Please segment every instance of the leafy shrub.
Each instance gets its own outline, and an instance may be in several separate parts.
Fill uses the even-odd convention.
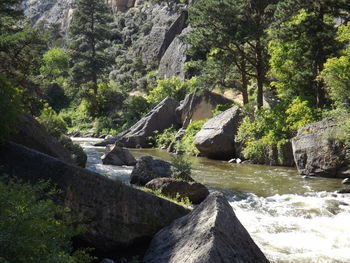
[[[158,80],[157,82],[157,86],[155,87],[151,87],[151,89],[147,98],[148,101],[155,104],[158,103],[168,96],[173,98],[179,101],[183,100],[186,95],[186,94],[190,93],[194,91],[198,84],[196,78],[191,78],[193,79],[183,81],[183,80],[178,77],[173,77],[170,79]]]
[[[219,104],[217,105],[216,105],[212,112],[214,116],[216,116],[229,109],[234,106],[232,105],[234,104]]]
[[[158,134],[156,132],[155,139],[155,143],[157,148],[166,149],[171,143],[175,141],[175,137],[177,133],[177,131],[172,127],[169,128],[164,130],[162,133]]]
[[[193,179],[191,177],[191,163],[186,157],[184,153],[180,152],[179,154],[175,155],[172,156],[172,165],[171,169],[172,175],[173,177],[184,181],[193,181]]]
[[[150,193],[156,196],[169,201],[176,203],[185,207],[188,207],[192,205],[192,204],[188,197],[184,198],[180,198],[180,196],[177,192],[177,195],[174,197],[167,196],[161,193],[161,190],[153,190],[148,188],[142,187],[138,188],[138,189],[148,193]]]
[[[62,117],[57,114],[52,108],[47,105],[44,108],[41,112],[41,114],[37,119],[44,127],[49,134],[56,138],[59,138],[61,134],[63,134],[67,132],[67,126],[66,122],[62,119]]]
[[[87,159],[87,156],[84,151],[82,147],[78,144],[73,142],[68,136],[62,135],[61,135],[59,139],[59,141],[63,146],[66,149],[71,153],[71,156],[73,160],[78,166],[85,167]]]
[[[246,117],[244,119],[238,130],[235,140],[244,144],[243,154],[245,158],[250,159],[258,163],[265,163],[268,153],[272,146],[276,146],[278,150],[282,150],[284,146],[294,134],[296,130],[317,119],[317,113],[309,107],[307,102],[297,97],[289,104],[285,105],[281,104],[272,109],[270,108],[264,108],[257,111],[255,115]]]
[[[19,100],[18,91],[14,88],[0,75],[0,143],[4,141],[9,134],[11,130],[11,125],[18,119],[20,111],[20,104]]]
[[[198,149],[195,147],[194,143],[194,139],[195,135],[199,132],[203,125],[205,124],[206,120],[198,120],[200,121],[191,122],[193,123],[189,124],[186,130],[185,136],[183,137],[181,141],[176,147],[178,152],[184,152],[188,154],[195,155],[199,153]]]
[[[78,251],[72,254],[72,249],[71,238],[80,233],[81,230],[73,228],[73,222],[64,209],[54,204],[50,199],[56,192],[50,190],[49,184],[42,182],[34,186],[28,184],[16,182],[3,177],[0,181],[0,231],[1,235],[0,242],[0,262],[9,263],[36,263],[40,262],[75,263],[80,263],[89,262],[93,259],[84,251]]]

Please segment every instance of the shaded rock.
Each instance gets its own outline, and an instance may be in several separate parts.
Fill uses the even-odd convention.
[[[176,36],[180,34],[186,26],[187,11],[182,10],[175,12],[169,12],[168,7],[164,7],[159,10],[154,9],[157,13],[157,19],[158,20],[154,19],[155,23],[150,32],[148,36],[144,40],[144,44],[142,48],[142,60],[145,65],[157,65],[170,45],[172,43]]]
[[[145,185],[152,180],[156,178],[169,177],[171,176],[171,164],[168,162],[161,160],[155,159],[154,160],[152,156],[142,156],[137,162],[131,174],[130,183],[133,184],[144,186]]]
[[[87,161],[87,155],[84,151],[82,147],[78,144],[73,142],[69,137],[65,135],[61,135],[59,142],[63,145],[65,149],[66,149],[70,152],[71,156],[72,160],[73,158],[74,163],[81,167],[85,168]]]
[[[344,179],[341,183],[343,184],[347,184],[350,185],[350,178],[348,178]]]
[[[310,124],[298,130],[297,136],[292,139],[293,152],[296,165],[298,170],[301,175],[328,177],[341,177],[340,171],[345,167],[346,167],[349,160],[346,159],[346,153],[342,143],[333,138],[336,133],[339,126],[337,122],[333,120],[325,120],[323,121]]]
[[[94,146],[99,147],[104,147],[110,145],[115,144],[116,140],[117,142],[118,137],[115,137],[111,136],[107,138],[106,138],[102,141],[94,144]]]
[[[159,231],[153,239],[149,248],[143,260],[144,263],[177,263],[181,262],[202,263],[260,263],[269,262],[259,248],[254,242],[247,231],[241,224],[235,215],[232,208],[222,194],[217,192],[209,195],[210,196],[188,215],[176,220],[169,226]]]
[[[153,132],[157,131],[160,133],[166,129],[177,125],[176,120],[175,109],[178,107],[179,103],[175,100],[169,97],[167,97],[161,102],[150,112],[129,129],[122,133],[117,136],[118,138],[116,142],[118,145],[123,146],[129,148],[148,148],[152,146],[152,137],[156,134]]]
[[[240,107],[236,106],[229,109],[215,117],[206,122],[200,131],[195,135],[194,144],[201,154],[211,158],[219,158],[228,159],[236,156],[236,152],[238,152],[238,147],[234,140],[237,130],[242,118],[241,113]]]
[[[188,45],[181,40],[181,36],[182,38],[189,30],[189,26],[183,30],[181,34],[174,39],[162,57],[160,61],[159,67],[159,71],[158,75],[160,79],[170,79],[175,76],[182,78],[180,79],[185,79],[184,65],[187,59],[187,55],[186,52]]]
[[[295,163],[293,153],[292,144],[289,140],[287,143],[282,145],[278,148],[277,145],[272,145],[268,147],[267,151],[268,151],[267,155],[262,157],[262,159],[258,160],[253,160],[253,163],[260,164],[262,164],[274,166],[286,166],[291,167],[295,166]]]
[[[194,121],[207,119],[213,117],[212,110],[219,104],[232,104],[233,101],[222,96],[218,94],[211,92],[207,90],[204,90],[197,94],[193,93],[186,96],[184,100],[181,104],[176,110],[178,118],[178,123],[181,123],[185,129],[188,125],[188,124]]]
[[[182,128],[180,129],[179,129],[175,136],[174,141],[173,141],[168,145],[167,150],[169,152],[173,152],[177,151],[175,149],[176,144],[181,141],[183,137],[184,137],[186,133],[186,129]]]
[[[35,182],[39,180],[50,180],[61,192],[57,201],[65,207],[69,208],[72,214],[82,219],[81,224],[87,231],[79,237],[89,246],[105,251],[113,251],[140,242],[146,242],[158,231],[165,226],[169,225],[173,220],[187,214],[189,210],[168,201],[128,186],[91,171],[65,163],[59,160],[14,143],[9,143],[0,147],[0,165],[9,176],[18,178],[24,181]]]
[[[338,189],[337,193],[342,194],[350,194],[350,188],[347,188],[339,190]]]
[[[192,204],[198,204],[202,202],[209,194],[208,189],[204,185],[194,181],[188,182],[180,180],[173,178],[156,178],[147,183],[144,187],[154,190],[159,190],[163,195],[175,198],[178,194],[181,199],[188,197]]]
[[[102,260],[101,263],[116,263],[116,262],[110,259],[106,258]]]
[[[41,125],[38,121],[37,121],[30,115],[25,114],[21,116],[20,121],[15,125],[14,130],[15,131],[11,136],[10,140],[16,143],[38,151],[59,159],[68,163],[72,164],[76,164],[71,155],[70,151],[63,147],[63,145],[59,143],[57,139],[47,133],[45,129]],[[67,145],[70,142],[66,142]]]
[[[136,164],[136,160],[129,151],[128,149],[120,147],[115,145],[111,149],[107,149],[110,151],[101,157],[102,161],[103,164],[121,166],[123,165],[132,166]]]

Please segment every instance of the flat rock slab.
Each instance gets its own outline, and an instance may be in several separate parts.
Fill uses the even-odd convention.
[[[180,180],[173,178],[156,178],[146,184],[145,187],[154,190],[160,190],[161,193],[167,196],[174,198],[178,195],[182,199],[187,197],[193,204],[198,204],[202,202],[209,194],[208,189],[204,185],[194,181],[188,182]]]
[[[224,196],[220,193],[216,192],[208,196],[207,199],[188,215],[176,220],[169,226],[159,231],[153,239],[149,248],[143,260],[144,263],[244,263],[265,263],[269,262],[259,248],[252,239],[249,234],[236,217],[231,207]]]
[[[90,246],[107,252],[133,245],[141,240],[150,239],[161,229],[169,224],[174,220],[187,214],[190,210],[150,194],[133,188],[86,169],[80,168],[14,143],[9,143],[0,147],[0,167],[7,174],[25,181],[34,182],[41,180],[49,180],[62,191],[59,197],[59,203],[70,209],[74,215],[83,216],[82,225],[86,227],[86,231],[81,238]]]

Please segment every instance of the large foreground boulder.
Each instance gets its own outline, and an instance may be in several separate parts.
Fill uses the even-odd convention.
[[[149,148],[153,145],[151,143],[152,139],[151,138],[155,135],[155,131],[161,132],[168,128],[172,126],[176,127],[178,125],[175,113],[176,108],[179,106],[179,103],[175,100],[169,97],[160,102],[157,106],[134,125],[129,129],[122,133],[118,134],[117,138],[113,139],[108,139],[108,144],[112,142],[116,142],[119,146],[123,146],[129,148]],[[106,145],[103,141],[102,143],[96,144],[96,146],[104,146]]]
[[[229,109],[215,117],[206,122],[200,131],[196,135],[194,141],[195,146],[200,152],[202,154],[208,157],[213,158],[228,159],[234,157],[236,157],[236,153],[239,152],[239,145],[235,143],[234,139],[238,128],[242,118],[241,113],[240,107],[236,106]]]
[[[88,170],[65,163],[59,160],[14,143],[9,143],[0,147],[0,167],[7,174],[25,181],[36,182],[40,180],[49,180],[61,190],[59,202],[70,209],[71,213],[82,218],[81,224],[86,228],[86,232],[80,238],[90,246],[105,251],[109,251],[134,244],[141,241],[148,240],[162,228],[168,225],[175,219],[183,216],[189,212],[187,209],[165,200],[133,188]]]
[[[153,159],[153,157],[149,156],[142,156],[137,162],[131,174],[131,176],[130,183],[142,186],[146,185],[147,183],[156,178],[161,178],[170,177],[171,175],[171,163],[161,160],[157,159]]]
[[[219,104],[231,104],[234,102],[231,100],[226,98],[221,95],[212,92],[207,90],[203,90],[196,93],[188,94],[184,100],[181,104],[176,110],[178,118],[178,122],[181,123],[185,129],[190,123],[194,121],[206,119],[214,117],[212,112],[215,107]]]
[[[156,178],[147,183],[145,187],[156,191],[158,190],[164,195],[173,198],[179,197],[181,199],[187,198],[194,204],[198,204],[202,202],[209,194],[208,189],[204,185],[194,181],[187,182],[185,181],[173,178]]]
[[[298,171],[301,175],[327,177],[348,177],[347,168],[349,161],[346,157],[346,151],[342,143],[335,139],[339,126],[339,122],[332,120],[325,120],[323,121],[310,124],[298,130],[297,136],[292,139],[293,154]]]
[[[249,234],[236,217],[230,205],[222,194],[217,192],[212,194],[192,212],[186,216],[174,221],[171,225],[158,232],[152,241],[143,261],[145,263],[246,263],[264,263],[268,261],[257,245],[253,241]]]
[[[130,153],[128,149],[114,145],[111,149],[108,149],[109,151],[101,157],[102,161],[103,164],[121,166],[125,165],[129,166],[133,166],[136,165],[136,160],[132,154]]]
[[[47,133],[45,129],[41,125],[38,121],[37,121],[31,116],[27,114],[23,114],[20,119],[18,123],[15,125],[13,134],[11,136],[11,141],[17,143],[46,154],[59,159],[65,162],[72,164],[77,164],[72,157],[71,152],[65,148],[59,143],[57,139]],[[81,166],[85,166],[85,162],[83,165],[80,162]],[[65,142],[65,144],[69,145],[69,142]],[[64,140],[70,140],[68,137]]]

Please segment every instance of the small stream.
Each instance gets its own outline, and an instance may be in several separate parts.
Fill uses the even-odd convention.
[[[312,178],[304,178],[298,175],[296,169],[292,168],[276,167],[242,164],[231,164],[221,161],[216,161],[203,158],[189,157],[192,163],[194,179],[206,185],[209,189],[222,191],[226,196],[239,219],[271,262],[280,263],[350,263],[350,194],[337,194],[334,192],[342,187],[340,179]],[[85,138],[73,138],[81,144],[88,156],[87,168],[115,179],[120,180],[128,184],[132,167],[122,167],[102,165],[100,158],[104,152],[104,148],[91,146],[98,140]],[[129,151],[137,158],[147,154],[160,159],[170,161],[171,155],[166,152],[156,149],[133,149]]]

